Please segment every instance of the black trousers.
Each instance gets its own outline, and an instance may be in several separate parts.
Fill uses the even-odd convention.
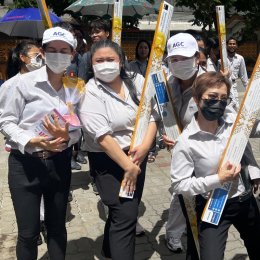
[[[201,221],[201,216],[206,203],[206,199],[199,195],[196,199],[196,207],[198,223],[198,228],[200,248],[200,260],[220,260],[224,259],[224,253],[229,229],[232,224],[238,231],[242,240],[243,240],[249,256],[250,260],[258,260],[260,257],[259,247],[260,235],[260,216],[258,207],[255,199],[253,195],[248,199],[242,202],[241,202],[236,198],[229,199],[226,204],[219,225],[217,226]],[[191,232],[187,232],[189,242],[190,240],[190,248],[187,253],[187,259],[198,259],[196,253],[194,245],[192,242]]]
[[[18,238],[16,252],[18,260],[37,260],[37,241],[40,231],[40,203],[42,195],[44,196],[45,212],[45,219],[47,230],[47,243],[49,256],[51,260],[64,260],[66,251],[67,236],[65,224],[67,201],[69,191],[71,176],[71,168],[70,164],[71,158],[71,150],[70,148],[48,159],[42,159],[17,153],[11,153],[8,160],[9,170],[8,181],[16,217],[18,228]]]
[[[142,196],[143,188],[144,184],[147,159],[141,164],[141,173],[138,177],[136,188],[133,199],[120,198],[119,193],[122,180],[123,180],[124,172],[117,164],[104,153],[95,153],[89,152],[88,155],[94,179],[101,198],[104,204],[108,206],[109,210],[108,218],[105,224],[102,251],[105,257],[115,260],[134,260],[135,244],[135,231],[138,213],[138,206]]]
[[[260,258],[259,246],[260,236],[260,216],[258,207],[255,199],[253,195],[249,198],[242,202],[240,202],[235,198],[229,199],[227,202],[218,226],[212,225],[208,223],[200,221],[201,217],[206,201],[202,196],[197,196],[197,213],[199,222],[198,223],[200,247],[201,260],[211,259],[212,260],[219,260],[224,259],[224,254],[228,233],[229,227],[233,224],[238,231],[242,240],[243,240],[249,256],[250,260],[259,260]]]

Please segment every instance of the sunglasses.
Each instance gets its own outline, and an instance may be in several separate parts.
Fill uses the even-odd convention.
[[[202,99],[204,98],[201,99],[209,106],[212,106],[219,102],[220,100],[221,105],[225,105],[226,106],[230,104],[232,100],[231,98],[220,98],[222,99],[215,98],[211,97],[213,98],[204,99],[206,98]]]

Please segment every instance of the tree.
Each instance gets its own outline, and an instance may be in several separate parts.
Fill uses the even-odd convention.
[[[244,17],[245,17],[245,22],[246,26],[244,30],[243,31],[243,38],[246,40],[251,40],[255,35],[251,33],[253,32],[260,31],[260,1],[258,0],[251,0],[249,5],[248,0],[238,0],[235,5],[236,9],[238,12],[242,12]]]
[[[14,0],[13,3],[13,5],[9,6],[12,8],[10,9],[17,8],[22,8],[33,7],[37,7],[37,3],[36,0]]]
[[[260,27],[260,0],[251,0],[250,2],[247,0],[207,0],[209,1],[201,0],[192,0],[194,1],[186,0],[177,0],[176,3],[177,6],[182,6],[189,7],[193,12],[194,18],[192,21],[194,25],[202,26],[204,28],[201,30],[205,30],[208,25],[211,32],[213,23],[216,29],[216,16],[215,7],[218,5],[224,5],[225,7],[226,18],[227,18],[236,11],[237,12],[242,12],[246,17],[246,24],[247,28],[251,30],[257,28],[255,26]]]
[[[206,27],[209,26],[209,31],[211,31],[214,23],[216,29],[216,14],[215,7],[218,5],[225,5],[226,17],[229,17],[230,10],[234,5],[234,3],[238,0],[212,0],[208,1],[202,0],[192,0],[194,1],[186,0],[177,0],[176,3],[177,6],[183,6],[188,7],[192,10],[193,10],[194,19],[190,21],[192,21],[194,25],[202,26],[204,28],[201,30],[206,30]]]

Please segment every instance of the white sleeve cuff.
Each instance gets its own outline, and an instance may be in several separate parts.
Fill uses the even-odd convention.
[[[34,136],[32,136],[25,134],[21,134],[19,137],[19,143],[16,144],[18,144],[18,148],[21,153],[24,154],[25,152],[25,147],[27,144]]]
[[[94,142],[97,143],[98,138],[99,138],[104,135],[107,134],[112,134],[113,132],[111,128],[107,126],[108,127],[105,127],[96,132],[95,139],[94,137]]]
[[[206,183],[208,190],[208,191],[215,190],[213,189],[220,188],[222,186],[218,176],[218,174],[215,174],[205,177],[205,180],[207,184]]]

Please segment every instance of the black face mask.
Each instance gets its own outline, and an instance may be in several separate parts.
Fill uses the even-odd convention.
[[[202,105],[201,110],[202,114],[208,121],[212,121],[217,120],[223,116],[224,112],[225,109],[227,105],[227,101],[225,100],[218,100],[206,99],[202,99]]]

